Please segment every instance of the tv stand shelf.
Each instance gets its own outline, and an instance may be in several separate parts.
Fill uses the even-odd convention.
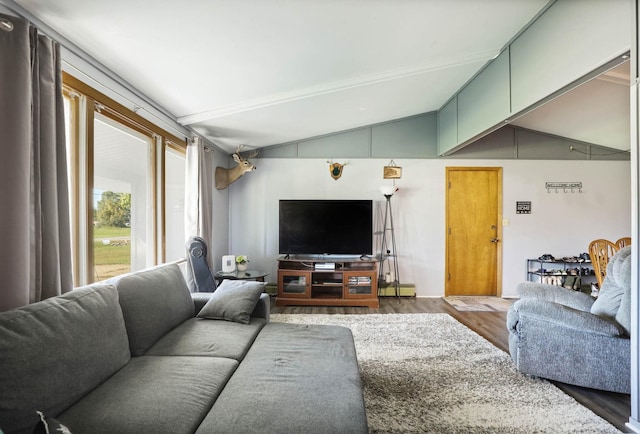
[[[299,305],[338,306],[365,306],[375,308],[379,307],[379,300],[377,296],[378,261],[373,258],[342,258],[327,256],[283,256],[278,259],[278,289],[276,301],[276,306]]]

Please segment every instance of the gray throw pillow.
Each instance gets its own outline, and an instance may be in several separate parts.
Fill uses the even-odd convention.
[[[197,317],[211,319],[219,319],[236,322],[244,324],[248,324],[250,320],[250,316],[264,290],[266,284],[263,282],[236,280],[224,280],[218,287],[207,303],[198,314]]]

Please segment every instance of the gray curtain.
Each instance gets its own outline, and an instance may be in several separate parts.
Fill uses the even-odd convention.
[[[214,173],[213,150],[206,147],[202,138],[196,137],[187,144],[187,150],[185,184],[185,239],[188,246],[192,236],[201,237],[208,249],[209,253],[206,258],[209,268],[214,270],[212,257],[213,235],[213,187]],[[198,292],[195,278],[189,270],[186,278],[191,292]]]
[[[213,217],[212,213],[213,183],[214,175],[213,150],[206,147],[202,138],[196,136],[187,146],[185,193],[186,198],[185,211],[185,242],[193,236],[202,237],[207,245],[211,247],[213,240]],[[212,258],[207,257],[210,267]]]
[[[0,26],[0,144],[2,151],[0,158],[0,244],[2,255],[0,262],[0,311],[18,307],[69,291],[73,287],[72,274],[68,187],[60,51],[59,44],[42,35],[25,20],[0,13],[0,20],[6,23]]]

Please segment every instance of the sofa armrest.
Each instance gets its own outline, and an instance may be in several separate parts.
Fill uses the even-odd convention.
[[[196,317],[200,311],[209,300],[213,293],[214,292],[195,292],[190,294],[192,298],[194,303],[195,313]]]
[[[582,292],[569,289],[560,286],[554,285],[530,282],[521,282],[516,289],[520,298],[531,298],[548,301],[566,306],[581,311],[590,311],[591,305],[595,302],[592,297]]]
[[[572,329],[581,332],[595,334],[612,337],[621,337],[625,336],[625,332],[623,328],[613,320],[601,317],[596,315],[559,304],[540,299],[532,298],[523,298],[513,304],[507,316],[507,327],[511,332],[516,332],[519,321],[526,321],[527,317],[539,321],[554,323],[555,327],[562,327]]]
[[[251,317],[262,318],[269,322],[270,316],[270,295],[266,293],[262,293],[254,310],[251,315]]]
[[[257,303],[250,317],[260,318],[264,319],[269,323],[270,311],[270,298],[269,294],[263,293]],[[195,312],[196,317],[200,311],[209,300],[214,293],[212,292],[201,292],[196,293],[191,293],[194,304]]]

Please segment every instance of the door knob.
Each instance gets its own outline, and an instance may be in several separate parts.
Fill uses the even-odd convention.
[[[499,239],[497,238],[492,238],[491,237],[490,242],[494,243],[498,243],[499,241]]]

